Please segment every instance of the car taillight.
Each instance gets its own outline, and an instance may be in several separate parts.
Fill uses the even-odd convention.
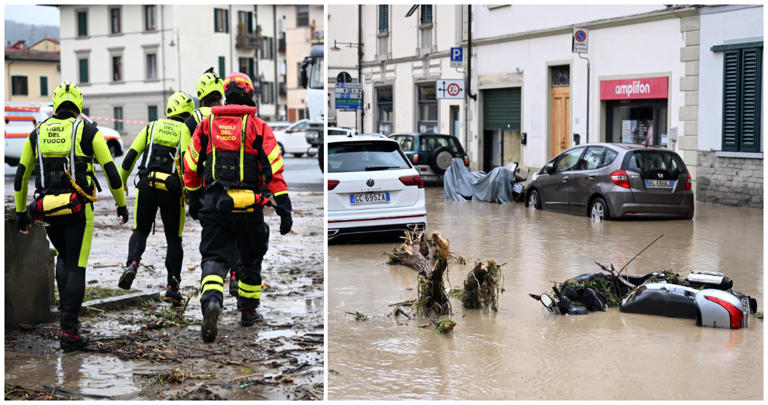
[[[333,190],[340,182],[341,181],[335,180],[328,180],[328,190]]]
[[[685,190],[691,190],[692,185],[691,184],[691,176],[689,172],[687,175],[685,187]]]
[[[466,155],[463,159],[465,166],[467,166],[468,167],[470,163],[469,164],[469,160],[467,156]]]
[[[611,180],[617,185],[624,188],[630,188],[630,185],[628,179],[627,173],[623,170],[617,170],[610,174]]]
[[[414,154],[412,157],[412,161],[414,164],[418,164],[419,162],[419,154]]]
[[[418,186],[418,188],[424,188],[424,184],[420,176],[403,176],[405,177],[400,177],[399,179],[404,185],[409,186]]]
[[[730,320],[730,329],[738,329],[742,327],[743,323],[743,318],[744,314],[741,310],[732,304],[724,300],[719,299],[715,297],[709,296],[705,296],[706,299],[718,304],[728,311]]]

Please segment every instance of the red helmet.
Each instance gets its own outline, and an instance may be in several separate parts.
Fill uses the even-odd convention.
[[[247,74],[237,72],[231,74],[225,79],[223,84],[225,96],[229,99],[230,95],[239,94],[244,95],[248,98],[252,98],[254,91],[253,83]]]

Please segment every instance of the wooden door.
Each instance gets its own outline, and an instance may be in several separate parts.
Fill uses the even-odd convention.
[[[552,121],[552,139],[551,158],[568,149],[569,144],[570,122],[570,86],[551,87],[552,95],[552,107],[551,111]]]

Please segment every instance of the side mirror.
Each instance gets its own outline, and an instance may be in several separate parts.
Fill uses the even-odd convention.
[[[550,174],[553,172],[554,168],[554,163],[552,162],[548,162],[544,167],[544,172],[548,174]]]
[[[549,294],[545,292],[540,296],[540,300],[543,305],[548,309],[551,310],[555,303],[553,299],[549,296]]]

